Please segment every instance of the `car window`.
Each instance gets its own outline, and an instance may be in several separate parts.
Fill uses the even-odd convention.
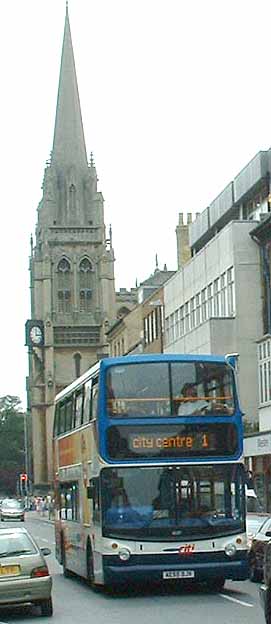
[[[247,533],[251,535],[254,535],[260,531],[267,520],[270,520],[270,518],[263,517],[261,516],[253,515],[251,516],[247,516],[246,523],[247,529]]]
[[[261,527],[261,532],[263,533],[267,533],[265,532],[270,531],[271,527],[271,520],[270,518],[266,520]]]
[[[7,553],[7,554],[14,552],[27,551],[27,553],[32,554],[37,552],[36,548],[32,541],[26,533],[11,533],[13,532],[8,533],[4,532],[2,535],[0,532],[0,557]]]
[[[2,506],[3,506],[11,508],[22,508],[22,503],[19,501],[12,499],[5,499],[4,501],[3,499]]]

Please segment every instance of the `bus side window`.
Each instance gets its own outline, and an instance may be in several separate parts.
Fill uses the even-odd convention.
[[[91,379],[86,382],[86,383],[84,387],[84,394],[83,415],[83,424],[84,424],[88,423],[91,419],[91,410],[90,412],[91,406],[91,391],[92,381]]]
[[[59,404],[55,405],[54,420],[54,436],[56,436],[58,434],[59,430]]]
[[[91,412],[91,420],[95,419],[97,417],[98,411],[97,412],[98,406],[98,377],[92,380],[92,389]]]
[[[82,422],[82,416],[83,396],[83,390],[82,390],[76,394],[75,397],[75,414],[74,418],[75,418],[74,424],[75,428],[81,426]]]
[[[70,431],[72,428],[73,422],[72,424],[73,408],[73,401],[71,396],[67,401],[66,406],[66,424],[65,429],[66,431]]]
[[[66,412],[65,406],[66,408],[65,403],[64,403],[59,406],[59,411],[58,428],[58,432],[60,433],[64,433],[66,429],[65,428],[65,410]]]

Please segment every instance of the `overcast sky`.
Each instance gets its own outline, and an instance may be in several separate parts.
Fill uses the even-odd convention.
[[[269,0],[163,0],[69,0],[69,13],[87,151],[93,151],[99,180],[99,189],[105,198],[105,222],[112,223],[116,287],[131,288],[154,272],[157,253],[159,268],[176,269],[176,228],[179,212],[202,212],[259,150],[269,149],[271,139],[270,108],[270,39],[271,5]],[[0,397],[8,394],[17,395],[25,406],[25,378],[27,374],[27,351],[24,345],[24,324],[30,313],[28,258],[30,251],[30,236],[35,230],[37,205],[42,195],[41,187],[45,164],[52,148],[57,92],[65,16],[65,0],[0,0],[0,19],[1,98],[0,103],[1,168],[1,210],[2,218],[0,258],[2,276]]]

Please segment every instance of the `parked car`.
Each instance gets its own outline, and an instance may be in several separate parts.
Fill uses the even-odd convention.
[[[252,538],[251,545],[249,553],[249,560],[250,580],[254,582],[261,581],[263,577],[263,568],[264,560],[265,548],[271,537],[271,517],[270,515],[266,518],[265,518],[260,527]]]
[[[6,498],[1,502],[0,509],[0,517],[1,521],[8,520],[19,520],[23,522],[25,518],[25,512],[24,503],[16,499],[10,498]]]
[[[246,516],[246,528],[248,544],[249,548],[251,548],[253,538],[258,532],[265,521],[269,518],[270,518],[270,514],[263,512],[259,513],[247,513]]]
[[[19,527],[9,527],[0,530],[0,606],[5,605],[30,603],[40,606],[42,616],[52,616],[53,610],[51,593],[52,589],[52,579],[45,561],[44,557],[52,552],[47,548],[40,548],[32,536],[25,528]]]

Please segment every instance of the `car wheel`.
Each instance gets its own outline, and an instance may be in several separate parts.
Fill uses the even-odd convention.
[[[262,575],[260,571],[256,569],[255,562],[256,561],[251,561],[249,567],[249,577],[251,582],[257,582],[261,581],[262,577]]]
[[[53,608],[52,599],[50,596],[50,598],[39,601],[39,603],[41,610],[41,615],[44,616],[51,617],[53,614]]]

